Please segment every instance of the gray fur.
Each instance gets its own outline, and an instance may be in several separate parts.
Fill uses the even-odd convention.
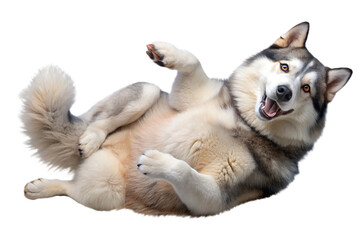
[[[128,104],[130,102],[140,98],[142,94],[143,90],[143,85],[147,83],[138,82],[131,85],[123,89],[118,90],[103,100],[98,103],[94,106],[87,112],[80,117],[88,122],[95,122],[93,121],[109,118],[109,117],[119,115],[124,109]]]
[[[88,127],[90,125],[98,121],[122,115],[122,122],[124,126],[134,120],[132,114],[126,113],[122,114],[125,107],[136,100],[141,99],[145,85],[152,85],[147,83],[136,83],[129,86],[116,92],[99,102],[83,115],[79,117],[73,116],[70,112],[70,108],[74,102],[75,92],[72,80],[59,67],[50,66],[41,70],[33,80],[28,88],[23,91],[21,95],[24,105],[21,117],[24,124],[24,133],[28,135],[30,139],[27,143],[36,150],[42,161],[52,167],[59,168],[68,168],[71,170],[75,170],[82,160],[83,154],[82,143],[79,144],[79,139]],[[110,131],[116,130],[116,127]],[[135,116],[136,120],[139,117]]]
[[[23,94],[24,104],[23,119],[26,133],[30,136],[30,145],[38,150],[40,157],[50,165],[75,169],[80,159],[77,155],[77,143],[84,162],[77,168],[73,181],[66,181],[39,179],[26,184],[24,192],[26,197],[34,199],[65,194],[86,206],[101,210],[108,210],[126,207],[143,213],[160,214],[170,213],[198,215],[215,214],[247,201],[270,196],[284,189],[294,178],[298,171],[298,164],[320,136],[324,126],[326,106],[350,78],[352,71],[346,68],[327,69],[304,48],[310,24],[305,22],[297,25],[280,38],[269,48],[251,58],[237,69],[227,82],[209,79],[195,56],[164,42],[158,42],[147,45],[149,57],[158,65],[177,70],[178,74],[170,94],[161,93],[159,88],[151,84],[137,83],[115,93],[101,101],[79,118],[72,116],[69,111],[74,99],[74,90],[70,78],[57,68],[49,67],[42,70]],[[280,97],[279,87],[285,84],[293,92],[286,102]]]

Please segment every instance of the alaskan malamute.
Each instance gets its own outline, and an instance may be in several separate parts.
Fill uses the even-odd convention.
[[[227,81],[208,78],[198,59],[190,53],[163,42],[157,42],[147,45],[147,54],[157,65],[178,71],[170,94],[163,92],[155,85],[148,83],[136,83],[116,92],[99,102],[83,115],[78,117],[72,115],[69,110],[74,100],[73,82],[68,75],[58,68],[52,66],[42,69],[22,94],[24,105],[21,117],[24,124],[25,133],[29,136],[29,145],[35,149],[42,160],[50,166],[74,170],[74,178],[70,181],[36,179],[25,186],[25,196],[30,199],[45,198],[60,195],[65,195],[88,207],[99,210],[108,210],[126,208],[145,214],[209,215],[216,214],[248,201],[271,196],[285,188],[298,172],[298,163],[311,148],[321,134],[324,127],[327,105],[350,78],[352,71],[348,68],[328,68],[318,61],[305,47],[310,24],[304,22],[292,28],[269,47],[247,60],[235,70]]]

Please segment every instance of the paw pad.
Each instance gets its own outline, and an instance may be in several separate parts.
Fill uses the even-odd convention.
[[[154,45],[155,44],[148,44],[147,47],[148,51],[147,49],[146,53],[154,62],[160,66],[165,67],[165,63],[163,62],[164,58],[164,55],[157,51]]]

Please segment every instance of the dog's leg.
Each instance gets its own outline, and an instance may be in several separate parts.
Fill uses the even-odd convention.
[[[220,189],[217,183],[213,177],[209,175],[202,174],[193,169],[185,162],[177,159],[170,155],[154,150],[148,150],[138,159],[138,170],[148,177],[163,179],[171,183],[182,202],[183,202],[194,215],[207,215],[219,213],[223,210],[222,198]]]
[[[187,51],[179,49],[168,43],[160,42],[155,42],[155,43],[147,45],[148,50],[147,53],[150,58],[158,65],[172,69],[177,70],[177,75],[169,97],[170,105],[177,110],[185,110],[208,100],[215,96],[219,91],[223,84],[217,80],[209,79],[205,73],[198,59],[194,55]]]
[[[79,152],[81,157],[86,158],[99,149],[99,148],[104,141],[107,135],[119,127],[124,126],[135,121],[139,118],[156,102],[160,95],[160,89],[155,85],[147,83],[136,83],[115,93],[101,101],[97,104],[88,112],[81,117],[87,121],[91,122],[80,138],[79,143]]]
[[[40,178],[30,182],[25,186],[24,191],[25,196],[29,199],[47,198],[55,196],[67,195],[67,190],[70,186],[71,185],[71,181],[52,180]]]
[[[122,208],[125,200],[125,192],[124,179],[119,169],[123,169],[119,161],[110,151],[102,150],[95,153],[84,161],[75,172],[74,180],[68,181],[42,179],[38,179],[28,183],[24,189],[24,193],[27,198],[32,199],[45,198],[62,195],[71,197],[76,201],[88,207],[98,210],[109,210]]]

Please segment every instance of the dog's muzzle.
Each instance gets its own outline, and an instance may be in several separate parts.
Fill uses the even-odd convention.
[[[279,95],[282,97],[278,99],[280,100],[274,100],[270,98],[265,94],[262,97],[259,111],[262,117],[268,120],[270,120],[274,118],[279,116],[284,115],[291,113],[294,109],[291,109],[287,111],[283,111],[279,106],[277,101],[282,102],[288,101],[290,100],[292,95],[291,90],[289,94],[286,89],[282,89],[281,91],[280,89]],[[277,94],[278,96],[278,91]]]

